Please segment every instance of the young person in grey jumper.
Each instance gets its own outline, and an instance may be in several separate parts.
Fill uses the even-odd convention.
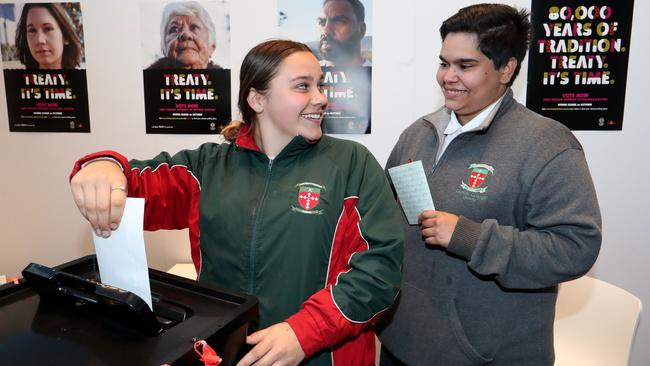
[[[419,160],[423,163],[436,210],[421,212],[419,225],[411,226],[404,222],[406,237],[402,292],[380,338],[383,343],[381,365],[507,366],[520,365],[550,365],[554,364],[553,335],[554,310],[558,284],[584,275],[596,260],[601,242],[601,217],[593,184],[581,145],[571,132],[560,123],[536,114],[514,100],[510,86],[517,75],[529,44],[530,24],[527,11],[500,4],[481,4],[464,8],[443,23],[439,31],[443,40],[437,77],[445,99],[445,107],[419,119],[403,132],[388,161],[387,168]]]

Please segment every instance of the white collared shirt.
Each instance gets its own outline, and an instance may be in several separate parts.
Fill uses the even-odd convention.
[[[445,128],[443,140],[436,156],[436,163],[437,163],[453,139],[465,132],[473,130],[481,126],[496,106],[503,98],[505,94],[485,108],[476,116],[464,125],[461,125],[455,112],[451,110],[451,115],[450,120]]]

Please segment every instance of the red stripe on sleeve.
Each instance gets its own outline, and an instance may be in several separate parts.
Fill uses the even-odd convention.
[[[325,288],[317,292],[301,305],[301,309],[287,320],[297,337],[307,357],[326,347],[333,347],[333,358],[337,365],[369,365],[374,364],[375,355],[374,332],[370,329],[366,329],[373,323],[374,317],[366,322],[353,322],[346,318],[332,298],[331,287],[335,286],[339,275],[350,270],[348,262],[353,253],[368,250],[368,244],[363,237],[359,229],[360,216],[356,208],[357,197],[345,198],[343,211],[337,225],[331,250],[330,261]]]

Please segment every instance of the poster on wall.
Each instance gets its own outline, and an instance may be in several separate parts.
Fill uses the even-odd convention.
[[[533,35],[529,51],[527,98],[527,107],[541,114],[559,121],[573,130],[622,130],[631,31],[633,14],[633,0],[608,1],[561,1],[533,0],[531,12]]]
[[[336,134],[369,134],[371,130],[372,23],[372,0],[350,1],[337,0],[321,1],[289,0],[278,0],[280,38],[290,39],[300,41],[308,45],[317,57],[324,73],[323,90],[328,99],[328,107],[322,122],[322,128],[325,133]]]
[[[150,134],[218,134],[231,119],[230,76],[230,40],[229,3],[225,0],[215,1],[183,1],[143,3],[141,9],[144,94],[146,118],[146,132]]]
[[[0,4],[0,42],[8,112],[9,130],[13,132],[90,132],[82,14],[79,2],[63,2],[61,3],[8,3]]]

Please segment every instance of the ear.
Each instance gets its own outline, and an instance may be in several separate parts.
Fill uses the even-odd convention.
[[[257,113],[262,113],[264,110],[266,98],[264,94],[262,94],[255,89],[251,88],[248,93],[247,100],[248,105]]]
[[[511,57],[506,64],[505,64],[499,69],[500,75],[500,82],[505,85],[506,84],[510,83],[510,82],[517,67],[518,63],[517,59],[513,57]]]
[[[365,35],[366,31],[366,24],[367,23],[363,22],[359,25],[359,39],[363,39]]]

